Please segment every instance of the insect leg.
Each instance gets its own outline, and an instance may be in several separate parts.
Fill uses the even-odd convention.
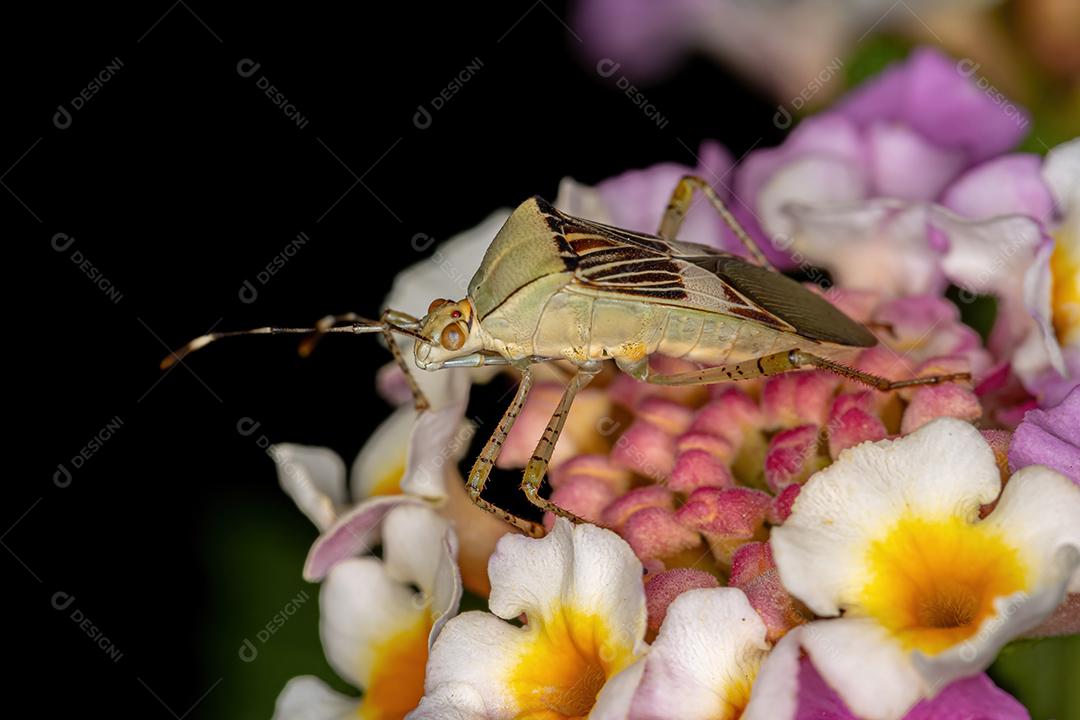
[[[348,313],[325,316],[315,324],[315,331],[301,342],[298,353],[303,357],[308,357],[324,334],[342,323],[359,323],[377,328],[381,331],[395,362],[403,372],[413,397],[415,410],[420,411],[428,409],[430,405],[411,372],[407,362],[393,336],[395,328],[406,329],[416,329],[420,322],[415,318],[402,312],[388,309],[382,315],[380,321],[369,320],[355,313]]]
[[[865,384],[882,391],[889,391],[906,387],[938,384],[944,382],[970,380],[970,373],[955,373],[914,378],[906,380],[893,381],[868,373],[795,349],[727,365],[668,375],[650,375],[645,378],[647,382],[664,385],[698,385],[750,379],[755,377],[775,375],[805,367],[817,367]]]
[[[523,372],[516,394],[470,470],[467,482],[467,490],[472,501],[480,507],[533,537],[543,537],[545,532],[542,526],[511,514],[487,500],[483,499],[481,495],[496,459],[514,422],[521,411],[533,382],[532,372],[527,367]]]
[[[927,385],[934,385],[946,382],[971,381],[971,374],[967,372],[935,375],[893,381],[840,364],[833,361],[800,351],[795,350],[788,354],[794,354],[795,358],[799,365],[817,367],[865,384],[882,391],[889,391],[907,387]]]
[[[407,363],[395,338],[391,319],[396,311],[386,310],[381,317],[384,328],[383,335],[396,363],[402,371],[408,383],[414,402],[414,407],[418,412],[427,410],[431,405],[416,381]]]
[[[718,213],[748,251],[756,264],[769,269],[775,270],[757,245],[728,209],[707,181],[700,177],[692,175],[682,177],[673,192],[657,234],[664,239],[673,240],[682,224],[691,205],[694,189],[703,193]]]
[[[581,517],[563,509],[539,495],[539,490],[546,474],[548,463],[564,426],[570,409],[576,394],[591,381],[600,368],[598,363],[595,367],[581,367],[568,384],[562,398],[539,441],[533,454],[524,471],[521,487],[529,501],[544,510],[569,519],[577,523],[585,522]]]

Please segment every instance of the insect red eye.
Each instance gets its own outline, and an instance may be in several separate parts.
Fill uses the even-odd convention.
[[[443,330],[440,337],[440,342],[445,349],[453,351],[459,350],[464,344],[465,336],[458,324],[454,323],[446,326]]]
[[[455,319],[461,318],[462,314],[459,310],[455,310],[451,312],[451,317]]]
[[[428,310],[429,315],[440,307],[448,303],[449,301],[445,299],[435,299],[430,303]]]

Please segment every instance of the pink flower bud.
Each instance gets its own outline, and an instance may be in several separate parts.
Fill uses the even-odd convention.
[[[954,417],[964,420],[973,421],[981,416],[982,409],[973,391],[966,387],[952,383],[921,387],[914,394],[904,412],[901,423],[901,434],[906,435],[938,417]]]
[[[676,448],[679,453],[691,450],[700,450],[708,453],[721,462],[729,463],[735,455],[735,448],[730,442],[722,437],[700,432],[688,432],[676,438]]]
[[[967,358],[957,355],[945,355],[932,358],[919,364],[912,373],[912,377],[924,377],[957,373],[970,372],[971,368]],[[919,386],[902,389],[898,392],[904,400],[910,402],[911,398],[920,388]],[[965,385],[970,386],[970,382]]]
[[[685,432],[693,421],[694,413],[693,409],[668,399],[657,397],[648,397],[639,402],[636,411],[637,417],[652,423],[672,436]]]
[[[821,426],[825,424],[834,392],[840,381],[835,374],[819,371],[797,371],[769,377],[764,384],[761,403],[765,419],[765,429],[789,428],[808,423]]]
[[[768,544],[763,542],[751,542],[743,545],[733,556],[729,585],[743,590],[752,606],[766,624],[768,641],[775,642],[792,628],[811,619],[811,613],[799,603],[783,588]]]
[[[669,476],[674,466],[675,458],[675,441],[673,437],[654,424],[637,418],[616,442],[611,452],[611,459],[618,466],[629,469],[638,474],[656,481],[663,480]]]
[[[630,516],[639,510],[650,507],[658,507],[673,511],[675,507],[675,498],[673,493],[666,487],[659,485],[646,485],[629,491],[624,495],[615,499],[609,506],[604,509],[601,519],[604,526],[616,530],[620,528]]]
[[[592,454],[576,456],[549,471],[549,481],[552,487],[557,489],[571,479],[580,476],[586,476],[602,480],[617,493],[625,492],[629,486],[630,474],[626,469],[618,467],[612,463],[609,457],[605,455]]]
[[[701,554],[702,539],[697,533],[678,522],[674,513],[669,509],[658,507],[648,507],[635,512],[627,518],[620,533],[640,559],[659,559],[664,561],[666,567],[694,565]]]
[[[845,394],[837,396],[833,404],[828,422],[827,429],[829,455],[834,460],[838,457],[841,451],[867,441],[877,441],[885,438],[888,433],[883,422],[871,409],[873,404],[869,397],[872,390],[856,394]]]
[[[820,432],[816,425],[803,425],[798,427],[782,431],[772,438],[765,458],[764,471],[767,484],[776,493],[793,483],[803,483],[812,474],[826,465],[828,461],[819,454]]]
[[[666,616],[667,609],[676,597],[689,590],[703,588],[714,588],[720,586],[717,578],[708,572],[687,568],[678,568],[657,573],[645,582],[646,603],[648,615],[648,634],[654,638]]]
[[[604,479],[586,475],[574,475],[567,479],[558,487],[553,490],[550,500],[560,507],[584,519],[594,523],[599,522],[604,510],[616,497],[616,492]],[[551,513],[545,513],[544,520],[545,527],[550,530],[554,525],[555,516]]]
[[[766,518],[773,499],[766,493],[745,487],[719,488],[704,487],[694,491],[676,514],[678,521],[685,526],[705,535],[716,558],[721,564],[728,564],[735,549],[749,540],[764,538]]]
[[[891,380],[905,379],[909,376],[908,364],[898,352],[883,343],[879,344],[863,351],[852,364],[855,369]],[[869,397],[873,412],[883,418],[889,407],[900,408],[900,399],[896,393],[887,393],[873,390]],[[847,393],[860,393],[870,389],[868,385],[851,379],[843,379],[839,391]]]
[[[626,374],[619,373],[606,389],[609,397],[613,405],[631,410],[652,390],[649,384],[638,381]]]
[[[802,486],[798,484],[791,484],[786,487],[777,495],[773,499],[768,516],[768,522],[773,525],[779,525],[786,521],[792,510],[793,505],[801,490]]]
[[[702,407],[698,412],[690,428],[690,432],[711,434],[726,439],[735,447],[740,447],[746,430],[760,428],[762,424],[762,413],[756,402],[742,391],[734,387],[725,387],[718,396]]]
[[[721,488],[734,486],[735,482],[727,465],[706,451],[694,449],[686,451],[677,456],[675,466],[668,480],[668,487],[677,492],[690,493],[698,488],[707,487]]]

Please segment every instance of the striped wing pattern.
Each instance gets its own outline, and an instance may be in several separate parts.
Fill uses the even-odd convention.
[[[657,302],[744,318],[781,331],[792,332],[794,327],[749,299],[720,277],[718,270],[723,264],[749,265],[742,258],[701,245],[667,240],[565,215],[548,204],[543,209],[566,267],[574,273],[574,284],[591,291],[637,299],[651,299]]]

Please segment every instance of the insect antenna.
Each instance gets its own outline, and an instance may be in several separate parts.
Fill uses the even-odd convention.
[[[317,338],[328,333],[362,334],[381,333],[385,338],[395,361],[404,373],[414,398],[414,405],[418,411],[429,408],[429,403],[416,382],[400,349],[392,337],[395,332],[422,341],[429,341],[418,331],[419,323],[416,319],[396,311],[387,311],[381,320],[371,320],[350,314],[348,324],[328,325],[321,321],[314,327],[282,327],[268,326],[236,331],[216,332],[196,337],[161,360],[159,369],[167,370],[194,352],[220,339],[252,335],[305,335],[309,337],[301,347],[301,354],[307,356]],[[340,322],[340,318],[334,318],[333,322]]]

